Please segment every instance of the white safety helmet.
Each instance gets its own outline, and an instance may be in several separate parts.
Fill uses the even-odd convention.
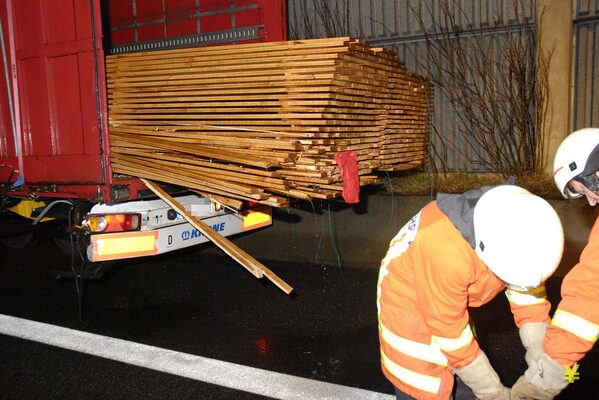
[[[562,226],[558,215],[548,202],[520,187],[512,185],[504,185],[493,188],[481,196],[474,209],[473,220],[476,245],[475,250],[480,259],[488,266],[495,275],[512,287],[518,289],[536,287],[552,275],[558,266],[561,259],[564,245],[564,236]]]
[[[563,197],[568,198],[577,198],[582,196],[582,194],[573,192],[568,188],[568,182],[579,176],[589,176],[599,169],[597,162],[599,162],[599,128],[585,128],[576,131],[567,136],[561,143],[556,152],[554,160],[554,180]],[[590,187],[586,183],[585,186]]]

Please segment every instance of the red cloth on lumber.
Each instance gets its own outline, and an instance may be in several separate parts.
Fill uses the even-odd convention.
[[[342,195],[346,203],[359,203],[360,181],[358,172],[357,153],[352,151],[353,152],[343,152],[335,154],[335,160],[340,170],[340,174],[343,179],[343,187]]]

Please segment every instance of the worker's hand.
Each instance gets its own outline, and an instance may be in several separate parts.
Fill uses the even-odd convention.
[[[502,387],[499,393],[494,397],[492,397],[492,400],[512,400],[513,398],[513,396],[511,396],[511,390],[508,388],[502,386]]]
[[[543,342],[548,324],[539,322],[537,323],[526,323],[519,328],[519,333],[522,343],[526,349],[525,358],[528,366],[532,365],[540,356],[543,351]]]
[[[488,359],[482,349],[477,358],[468,365],[462,368],[453,370],[469,388],[470,387],[479,400],[510,400],[510,390],[503,386],[498,376],[490,364]]]
[[[542,389],[537,386],[530,383],[526,380],[525,376],[521,376],[511,389],[511,400],[550,400],[555,397],[552,393],[546,392],[548,391]]]
[[[565,368],[553,360],[545,353],[541,351],[534,360],[530,363],[529,368],[525,371],[524,376],[520,378],[512,388],[512,398],[517,399],[523,399],[546,400],[552,399],[556,396],[567,386],[568,382],[564,377]]]

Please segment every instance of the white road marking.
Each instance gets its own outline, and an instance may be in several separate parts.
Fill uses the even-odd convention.
[[[333,399],[371,400],[377,399],[393,400],[395,396],[334,384],[318,381],[217,360],[128,341],[0,314],[0,334],[16,337],[142,367],[234,389],[278,399]]]

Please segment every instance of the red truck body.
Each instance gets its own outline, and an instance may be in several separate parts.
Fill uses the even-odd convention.
[[[105,68],[105,51],[119,52],[149,50],[161,45],[173,47],[230,43],[286,40],[285,0],[279,0],[59,0],[6,0],[0,7],[3,58],[0,64],[0,180],[4,193],[17,196],[47,197],[90,200],[94,202],[110,202],[134,199],[144,187],[138,179],[114,177],[110,169]]]

